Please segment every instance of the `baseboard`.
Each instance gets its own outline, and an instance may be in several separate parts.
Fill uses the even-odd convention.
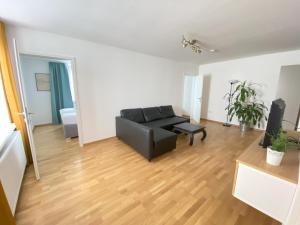
[[[83,144],[84,147],[87,146],[94,144],[103,142],[108,141],[112,139],[118,138],[116,136],[112,136],[112,137],[105,138],[100,140],[97,140],[86,143]]]
[[[82,146],[88,146],[94,144],[103,142],[113,139],[117,138],[116,136],[112,136],[112,137],[105,138],[100,140],[97,140],[82,144],[84,145]],[[203,118],[199,119],[202,121],[207,121],[212,123],[216,123],[222,125],[225,123],[223,122],[214,120]],[[250,128],[256,131],[258,131],[262,132],[264,130],[256,128]],[[240,128],[239,127],[239,125],[235,124],[230,124],[234,127]]]
[[[32,131],[33,133],[34,131],[37,127],[42,127],[51,125],[55,125],[51,123],[45,123],[47,124],[42,124],[34,125]]]
[[[34,127],[40,127],[52,125],[58,125],[60,124],[47,123],[46,124],[42,124],[34,125]]]
[[[214,123],[222,124],[223,126],[224,123],[225,122],[213,120],[204,118],[201,118],[201,121],[206,121]],[[239,127],[239,125],[235,124],[229,124],[232,126]]]
[[[201,118],[201,121],[207,121],[213,123],[215,123],[223,125],[225,123],[223,122],[214,120],[203,118]],[[252,130],[263,132],[264,130],[265,129],[257,128],[249,128]],[[231,126],[239,128],[240,126],[236,124],[230,124]]]

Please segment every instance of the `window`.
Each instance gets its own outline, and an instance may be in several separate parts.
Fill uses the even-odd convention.
[[[4,92],[2,80],[1,70],[0,73],[0,152],[6,140],[10,135],[14,129],[15,127],[13,123],[12,125],[10,118],[7,104],[6,99]]]
[[[72,66],[71,62],[67,62],[66,65],[68,73],[70,87],[71,95],[73,103],[75,103],[75,97],[74,88],[73,79]]]

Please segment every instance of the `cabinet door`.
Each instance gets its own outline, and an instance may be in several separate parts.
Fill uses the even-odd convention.
[[[237,175],[236,180],[236,184],[234,192],[234,196],[244,202],[260,211],[281,222],[285,221],[287,217],[289,209],[292,203],[293,198],[297,185],[284,180],[247,166],[243,164],[239,163]]]

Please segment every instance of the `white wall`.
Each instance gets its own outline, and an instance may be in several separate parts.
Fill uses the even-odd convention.
[[[278,84],[276,96],[277,98],[281,98],[285,101],[286,105],[284,116],[284,120],[290,121],[288,122],[283,122],[283,127],[286,129],[294,129],[296,123],[300,105],[300,65],[293,65],[289,66],[282,66]]]
[[[183,96],[182,113],[185,115],[190,116],[191,114],[192,102],[191,104],[192,98],[192,92],[193,82],[194,80],[192,76],[188,76],[188,75],[184,77],[184,83]]]
[[[253,81],[262,85],[261,87],[263,94],[262,98],[267,106],[270,106],[271,102],[275,99],[280,70],[282,65],[292,65],[300,63],[300,50],[295,51],[285,52],[280,53],[270,54],[227,61],[203,65],[199,65],[199,74],[204,75],[204,84],[202,110],[202,118],[225,122],[226,116],[225,108],[226,106],[226,102],[224,98],[225,93],[229,91],[230,86],[228,81],[233,79]],[[237,124],[237,120],[233,122]]]
[[[49,74],[49,64],[48,66],[49,61],[42,59],[35,58],[31,57],[22,56],[20,57],[21,63],[22,73],[24,80],[24,86],[26,94],[26,97],[28,105],[28,112],[34,113],[31,117],[33,126],[45,124],[51,124],[52,122],[51,102],[51,98],[50,91],[37,91],[35,76],[35,73],[44,73]]]
[[[50,55],[76,57],[77,81],[81,114],[83,129],[83,141],[86,143],[113,136],[115,135],[115,116],[119,114],[120,109],[126,108],[154,106],[168,104],[172,104],[179,115],[181,111],[183,88],[183,74],[197,74],[198,70],[196,65],[182,63],[162,58],[151,56],[113,47],[53,34],[15,27],[7,26],[8,38],[11,43],[12,36],[17,39],[20,52],[25,52],[38,53]]]

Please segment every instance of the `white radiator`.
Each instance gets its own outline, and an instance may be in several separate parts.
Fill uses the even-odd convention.
[[[2,148],[0,152],[0,178],[9,204],[12,212],[14,215],[18,199],[20,189],[25,169],[26,165],[26,158],[23,144],[21,135],[19,131],[14,131],[8,139]]]

